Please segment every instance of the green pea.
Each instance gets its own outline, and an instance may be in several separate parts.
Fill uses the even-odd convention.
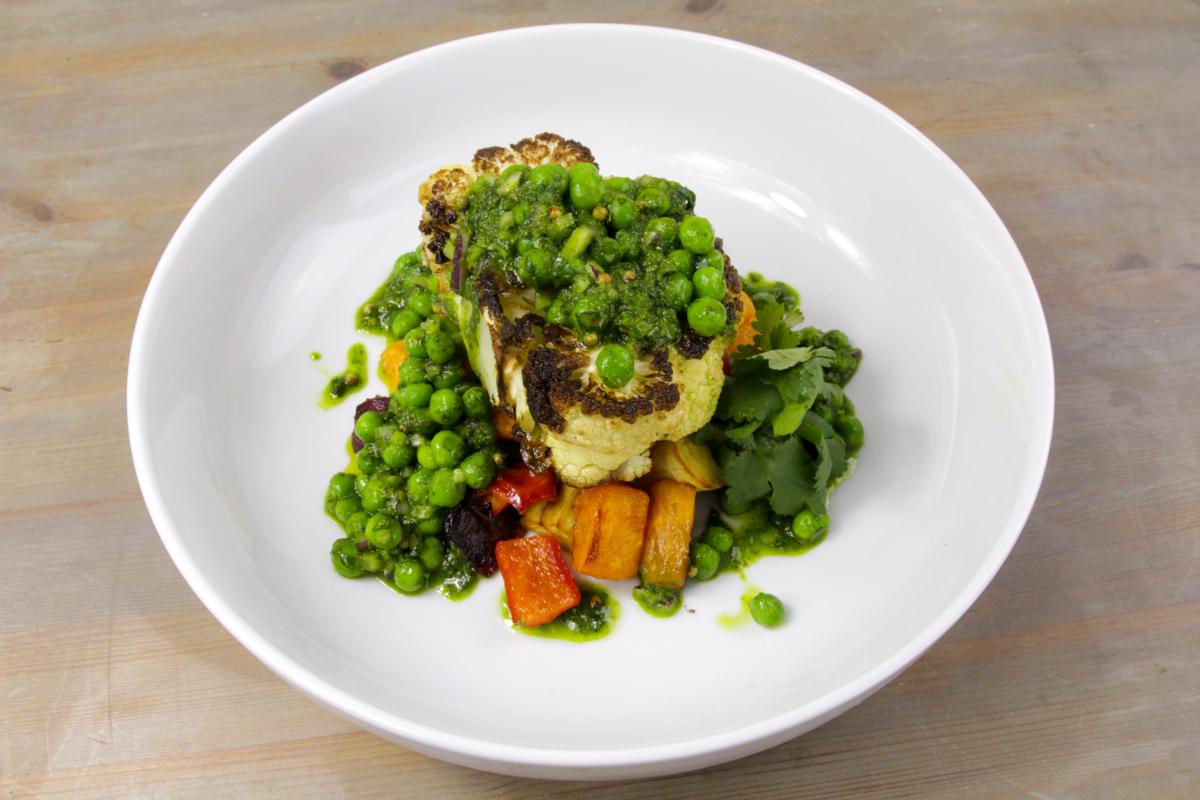
[[[367,484],[361,498],[362,507],[365,511],[372,512],[377,511],[384,506],[391,493],[387,486],[380,479],[372,479]]]
[[[338,521],[343,523],[347,520],[354,514],[362,510],[361,500],[356,496],[350,496],[337,501],[334,507],[334,516]]]
[[[405,467],[412,463],[415,453],[414,449],[406,442],[401,441],[399,442],[392,442],[381,448],[381,457],[386,465],[390,468],[396,469]]]
[[[660,188],[655,186],[649,186],[641,190],[637,197],[637,201],[642,204],[649,213],[656,215],[660,215],[668,213],[671,208],[671,200],[667,192]]]
[[[452,389],[440,389],[431,396],[429,404],[429,409],[431,417],[440,424],[446,426],[454,425],[461,417],[463,413],[463,403],[461,397]]]
[[[547,163],[532,169],[527,178],[530,184],[541,188],[550,189],[561,195],[566,186],[568,179],[567,170],[558,163]]]
[[[340,472],[333,475],[330,480],[327,492],[327,496],[335,500],[339,500],[352,494],[355,488],[355,476],[344,472]]]
[[[462,398],[465,413],[468,419],[477,420],[490,418],[490,405],[486,391],[481,386],[472,386],[463,391]]]
[[[621,250],[621,259],[627,261],[636,261],[640,255],[642,251],[638,236],[631,230],[621,230],[616,233],[615,238]]]
[[[626,230],[632,226],[637,216],[637,208],[635,204],[630,198],[623,195],[618,195],[608,204],[609,221],[616,230]]]
[[[726,323],[726,311],[723,305],[717,300],[705,297],[694,301],[688,306],[687,313],[688,323],[692,329],[702,336],[714,336],[721,332]]]
[[[360,561],[365,572],[375,574],[382,573],[386,568],[389,562],[387,558],[381,552],[374,550],[369,550],[360,554]]]
[[[444,549],[440,540],[432,536],[427,536],[422,541],[419,552],[419,558],[425,569],[431,572],[435,570],[441,565],[444,554]]]
[[[547,321],[555,325],[568,325],[570,321],[570,317],[567,306],[560,297],[554,300],[548,308],[546,314]]]
[[[772,594],[760,592],[749,601],[749,608],[751,616],[756,623],[767,628],[773,628],[783,624],[785,617],[785,613],[783,605],[779,598]]]
[[[445,508],[449,508],[458,505],[465,498],[466,482],[456,477],[454,469],[444,468],[434,472],[429,489],[429,500],[432,505]]]
[[[724,272],[725,263],[723,254],[714,249],[701,257],[702,266],[709,267]]]
[[[406,483],[406,492],[409,499],[415,503],[421,503],[427,500],[431,481],[434,473],[432,469],[422,468],[413,473],[408,479]]]
[[[706,530],[702,540],[719,553],[725,555],[731,552],[734,541],[733,533],[729,529],[718,526],[712,526]]]
[[[360,511],[350,516],[343,525],[348,536],[352,538],[361,538],[364,534],[366,525],[370,516],[366,511]]]
[[[702,542],[692,544],[691,551],[691,563],[695,579],[703,581],[708,580],[715,576],[720,566],[720,554],[711,546]]]
[[[503,181],[512,178],[513,176],[526,177],[532,169],[527,164],[515,163],[506,167],[500,174],[500,180]]]
[[[600,201],[603,188],[603,183],[594,164],[582,162],[574,164],[568,171],[569,179],[569,192],[572,205],[576,209],[584,211],[591,211]]]
[[[845,443],[846,447],[850,450],[858,450],[864,443],[864,429],[862,424],[855,416],[843,415],[835,418],[834,427]]]
[[[377,411],[367,411],[358,417],[354,425],[355,433],[365,442],[369,442],[374,440],[376,430],[383,424],[383,418]]]
[[[429,359],[436,364],[446,364],[456,355],[457,347],[452,335],[440,330],[435,330],[426,337],[425,344]]]
[[[421,361],[414,359],[406,359],[401,365],[398,372],[399,384],[401,387],[413,384],[425,382],[426,378],[424,365]]]
[[[402,266],[410,268],[418,266],[420,263],[420,253],[417,249],[400,255],[395,262],[396,266]]]
[[[621,249],[619,243],[611,237],[603,236],[594,240],[588,252],[598,264],[604,267],[608,267],[614,264],[620,259],[621,253]]]
[[[725,294],[726,286],[723,272],[714,269],[710,267],[702,267],[693,274],[692,279],[697,297],[719,300],[723,298]]]
[[[362,448],[357,454],[355,460],[361,474],[367,476],[372,475],[381,466],[382,460],[378,452],[378,448],[373,445],[369,445]]]
[[[459,435],[450,430],[444,430],[437,433],[430,442],[437,467],[452,467],[458,464],[465,454],[465,443]]]
[[[713,250],[714,242],[714,234],[712,226],[707,219],[697,216],[692,216],[683,220],[679,228],[679,238],[682,245],[689,251],[698,255],[704,255]]]
[[[609,305],[602,297],[595,295],[585,295],[577,300],[572,311],[573,318],[576,326],[585,331],[592,331],[597,332],[603,329],[608,320],[609,312]]]
[[[390,324],[390,331],[393,337],[397,339],[403,338],[407,333],[420,324],[421,318],[417,313],[410,308],[406,308],[397,312],[392,318]]]
[[[355,490],[360,498],[367,484],[371,479],[369,475],[362,474],[360,473],[355,480]]]
[[[668,217],[657,217],[647,222],[643,230],[642,241],[647,249],[669,250],[675,244],[678,234],[678,224],[675,220]]]
[[[682,249],[676,249],[669,252],[667,256],[668,260],[682,273],[687,274],[691,272],[693,267],[693,256],[689,251]]]
[[[679,273],[671,273],[664,281],[662,290],[663,300],[669,308],[679,310],[687,307],[693,296],[694,288],[692,281],[686,275]]]
[[[419,327],[411,330],[405,335],[404,340],[407,353],[409,358],[414,358],[420,360],[426,359],[428,355],[425,343],[426,333],[423,328]]]
[[[436,535],[443,532],[444,522],[444,516],[439,512],[434,511],[416,523],[416,532],[426,535]]]
[[[374,444],[381,449],[388,444],[397,433],[397,428],[394,424],[386,423],[376,428],[373,438]]]
[[[352,578],[360,577],[363,573],[363,568],[360,557],[354,542],[348,538],[343,538],[335,541],[331,547],[331,562],[336,572],[343,577]]]
[[[635,362],[633,354],[628,347],[618,344],[610,344],[603,347],[597,356],[596,365],[597,374],[605,385],[611,388],[619,388],[624,386],[633,378],[635,370]]]
[[[466,372],[461,364],[452,361],[443,365],[438,374],[433,380],[433,384],[436,389],[452,389],[462,383],[466,377]]]
[[[403,532],[397,519],[387,514],[377,513],[370,518],[366,525],[365,534],[367,540],[372,546],[382,550],[388,550],[398,545],[403,537]]]
[[[532,249],[518,260],[518,275],[525,284],[532,286],[544,286],[549,285],[553,278],[553,258],[546,251],[539,249]]]
[[[432,446],[430,443],[423,443],[417,449],[417,461],[423,467],[429,469],[436,469],[439,465]]]
[[[604,188],[614,193],[628,195],[632,195],[636,189],[636,182],[630,178],[615,176],[611,176],[603,180]]]
[[[560,256],[565,259],[580,259],[595,235],[595,229],[582,224],[574,229],[560,250]]]
[[[420,561],[406,556],[398,559],[393,568],[393,584],[401,591],[408,593],[415,593],[425,589],[426,571]]]
[[[423,408],[427,406],[434,392],[433,386],[428,383],[414,383],[400,388],[397,393],[400,404],[407,408]]]
[[[421,317],[429,317],[433,310],[434,296],[428,292],[423,291],[414,293],[407,298],[407,308],[412,310]]]
[[[461,462],[460,467],[467,486],[473,489],[482,489],[491,483],[495,476],[496,470],[495,461],[489,453],[482,451],[476,451]]]
[[[829,518],[827,514],[816,515],[811,509],[806,508],[794,516],[791,527],[793,532],[800,541],[810,541],[826,531],[829,524]]]

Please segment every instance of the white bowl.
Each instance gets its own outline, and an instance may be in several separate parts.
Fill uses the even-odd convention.
[[[201,601],[249,650],[289,683],[378,735],[452,762],[519,775],[590,779],[646,776],[697,768],[762,750],[819,725],[862,700],[912,662],[959,618],[992,578],[1014,543],[1034,501],[1046,461],[1053,414],[1052,361],[1045,322],[1029,273],[1004,226],[971,181],[925,137],[878,103],[815,69],[743,44],[680,31],[624,26],[575,25],[506,31],[440,45],[374,68],[308,103],[261,136],[221,173],[187,216],[162,257],[142,304],[129,360],[128,411],[132,452],[145,501],[168,552]],[[812,324],[845,329],[866,355],[850,390],[868,434],[855,477],[838,490],[829,539],[808,555],[759,561],[748,579],[784,599],[790,619],[782,629],[722,629],[717,614],[737,610],[743,586],[734,575],[687,590],[688,612],[666,621],[645,616],[618,585],[624,612],[611,637],[583,645],[518,635],[500,623],[498,579],[484,581],[468,601],[399,597],[377,582],[336,577],[326,555],[338,529],[321,513],[325,481],[343,465],[353,405],[373,387],[331,412],[317,408],[317,395],[353,340],[353,311],[417,239],[417,185],[433,168],[544,129],[589,144],[605,173],[666,175],[693,188],[737,265],[795,283]]]

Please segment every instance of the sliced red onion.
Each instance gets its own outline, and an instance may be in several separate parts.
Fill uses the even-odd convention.
[[[462,262],[465,246],[465,241],[461,232],[457,232],[453,261],[453,267],[450,281],[451,287],[455,292],[460,291],[462,275]]]

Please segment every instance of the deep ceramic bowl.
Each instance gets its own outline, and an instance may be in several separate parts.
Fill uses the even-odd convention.
[[[1046,463],[1053,413],[1052,361],[1043,314],[1025,263],[993,208],[948,157],[894,113],[839,81],[787,58],[734,42],[675,30],[579,24],[507,31],[439,45],[374,68],[308,103],[262,135],[222,172],[183,221],[153,276],[138,319],[129,367],[128,412],[132,452],[146,503],[168,552],[201,600],[244,645],[287,682],[378,735],[453,762],[520,775],[595,779],[644,776],[697,768],[758,751],[815,727],[859,702],[911,663],[958,619],[994,576],[1028,518]],[[748,581],[782,597],[790,613],[783,629],[724,629],[716,617],[737,610],[744,587],[734,575],[687,589],[687,612],[664,622],[641,613],[618,584],[625,612],[609,638],[585,645],[521,636],[500,622],[498,579],[483,582],[466,602],[398,597],[376,581],[346,581],[333,573],[326,553],[338,530],[321,512],[325,483],[343,464],[354,402],[322,412],[315,399],[356,335],[352,312],[417,240],[417,184],[436,167],[546,129],[589,144],[605,173],[669,176],[693,188],[737,266],[796,284],[811,323],[847,330],[866,355],[850,390],[868,434],[855,477],[838,490],[829,539],[804,557],[765,559],[748,570]]]

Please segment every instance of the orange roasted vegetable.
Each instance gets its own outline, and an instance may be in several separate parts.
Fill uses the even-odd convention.
[[[391,394],[397,390],[399,380],[398,371],[408,355],[404,340],[400,339],[388,345],[381,355],[379,363],[379,374]]]
[[[513,620],[525,627],[534,627],[551,621],[567,610],[579,604],[581,597],[579,589],[562,553],[561,547],[553,537],[540,536],[503,540],[495,545],[495,555],[504,581],[507,604]]]
[[[669,479],[654,481],[649,488],[650,501],[644,548],[641,559],[641,577],[644,582],[671,589],[682,589],[687,575],[690,547],[695,514],[696,487],[685,483]]]
[[[575,524],[572,548],[572,563],[575,571],[594,577],[610,579],[626,579],[636,577],[640,562],[650,498],[645,492],[623,483],[608,483],[580,490],[575,506]]]
[[[553,536],[565,549],[570,550],[573,542],[573,533],[575,525],[574,504],[579,490],[564,483],[557,498],[550,501],[544,501],[535,505],[522,515],[521,520],[523,525],[533,532]]]
[[[748,295],[743,291],[739,294],[743,304],[743,310],[736,335],[732,342],[728,345],[724,352],[724,359],[727,367],[732,356],[740,347],[752,345],[758,333],[753,324],[757,317],[755,306]]]
[[[497,432],[498,438],[508,441],[512,441],[516,439],[516,431],[519,427],[519,423],[515,417],[499,408],[493,407],[492,412],[492,420]]]

